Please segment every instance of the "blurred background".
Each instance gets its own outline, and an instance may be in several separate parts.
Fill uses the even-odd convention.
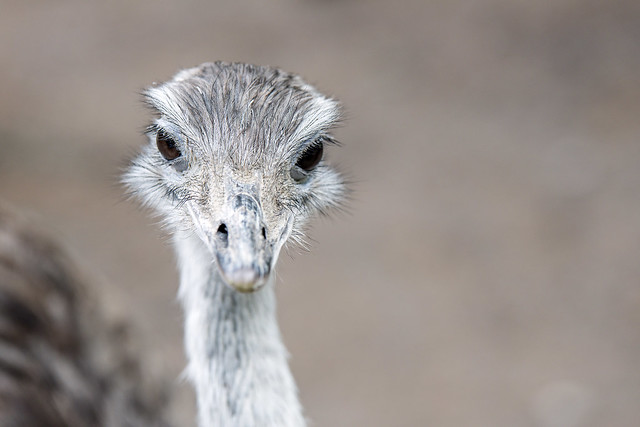
[[[328,156],[355,180],[350,213],[315,222],[312,252],[283,257],[279,270],[279,318],[307,415],[316,426],[632,426],[640,419],[640,3],[636,0],[535,2],[522,0],[443,1],[405,0],[292,0],[217,2],[179,1],[0,1],[0,198],[35,213],[95,279],[92,285],[109,318],[132,320],[149,375],[166,379],[174,389],[170,416],[179,425],[193,425],[195,410],[192,390],[178,379],[183,366],[181,311],[176,299],[177,275],[169,243],[150,217],[124,198],[117,176],[144,140],[142,132],[149,119],[138,93],[147,85],[170,78],[178,69],[213,60],[241,61],[278,66],[298,73],[344,103],[347,121],[336,133],[345,146],[331,149]]]

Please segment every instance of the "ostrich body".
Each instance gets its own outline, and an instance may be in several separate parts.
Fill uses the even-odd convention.
[[[288,239],[301,241],[308,218],[339,204],[344,194],[344,185],[340,175],[322,160],[323,146],[334,141],[329,132],[339,118],[338,105],[298,77],[275,68],[217,62],[182,71],[169,81],[149,88],[144,95],[157,116],[148,131],[149,141],[124,176],[124,181],[132,193],[160,216],[172,236],[180,272],[179,298],[185,311],[185,345],[188,363],[185,373],[196,389],[199,426],[300,426],[305,424],[295,385],[287,363],[287,353],[282,343],[276,319],[273,270],[280,250]]]
[[[0,427],[83,427],[92,426],[115,427],[167,427],[163,417],[165,398],[156,391],[163,388],[156,384],[144,383],[138,362],[131,355],[121,327],[103,321],[85,290],[87,278],[56,243],[51,240],[20,213],[0,203]]]

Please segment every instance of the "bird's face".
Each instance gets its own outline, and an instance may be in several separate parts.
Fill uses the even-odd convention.
[[[148,131],[149,143],[125,175],[125,181],[131,190],[162,215],[169,228],[174,232],[195,234],[204,243],[225,282],[240,292],[253,292],[265,284],[283,246],[290,239],[303,243],[305,225],[309,217],[340,204],[344,195],[343,179],[323,159],[324,147],[334,142],[328,132],[338,119],[337,103],[324,96],[295,76],[270,68],[233,64],[214,63],[181,72],[168,82],[151,88],[145,94],[158,116]]]

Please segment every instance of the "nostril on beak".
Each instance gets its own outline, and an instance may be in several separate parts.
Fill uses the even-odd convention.
[[[228,233],[226,225],[223,222],[218,228],[217,232],[220,234],[227,235]]]
[[[262,236],[266,241],[267,236],[266,235],[266,228],[264,227],[262,227]]]
[[[218,227],[217,232],[217,236],[220,241],[226,246],[228,243],[228,231],[227,226],[223,223]]]

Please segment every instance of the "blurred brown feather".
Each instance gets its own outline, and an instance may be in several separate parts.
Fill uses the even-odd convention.
[[[162,392],[142,385],[139,365],[129,353],[126,326],[105,325],[85,291],[86,280],[62,249],[14,211],[0,205],[0,425],[8,427],[29,426],[165,426],[161,409],[167,396]]]

